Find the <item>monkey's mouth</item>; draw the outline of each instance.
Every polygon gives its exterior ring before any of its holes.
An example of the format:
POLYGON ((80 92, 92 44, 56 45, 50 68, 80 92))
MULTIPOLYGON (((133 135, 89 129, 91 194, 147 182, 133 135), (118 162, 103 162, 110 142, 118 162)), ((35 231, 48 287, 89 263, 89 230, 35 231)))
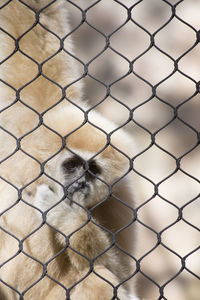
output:
POLYGON ((79 182, 75 182, 75 183, 68 187, 68 189, 66 186, 66 194, 68 199, 73 201, 74 200, 76 201, 78 197, 82 198, 81 201, 89 195, 90 189, 89 185, 80 183, 79 182), (75 197, 76 199, 76 200, 74 199, 75 197))

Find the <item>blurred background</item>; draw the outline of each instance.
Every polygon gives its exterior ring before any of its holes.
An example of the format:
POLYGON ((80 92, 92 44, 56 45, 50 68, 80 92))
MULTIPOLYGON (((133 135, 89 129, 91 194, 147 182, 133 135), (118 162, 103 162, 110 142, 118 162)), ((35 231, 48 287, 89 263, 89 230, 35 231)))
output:
POLYGON ((199 149, 200 113, 200 66, 200 13, 200 0, 186 0, 182 1, 170 0, 125 0, 121 1, 107 0, 94 1, 86 0, 70 1, 70 21, 74 30, 72 34, 75 45, 76 55, 83 63, 88 64, 89 73, 85 78, 85 98, 107 117, 126 129, 131 134, 137 145, 134 163, 136 182, 136 207, 138 207, 138 229, 137 252, 135 256, 140 260, 141 272, 136 275, 136 289, 142 300, 150 300, 162 299, 173 300, 200 300, 200 186, 200 153, 199 149), (81 9, 86 11, 86 21, 80 25, 82 18, 81 9), (110 85, 110 95, 107 96, 106 85, 110 85), (133 111, 133 119, 127 123, 131 111, 133 111), (159 245, 157 232, 161 240, 159 245), (151 139, 156 139, 154 144, 151 139))

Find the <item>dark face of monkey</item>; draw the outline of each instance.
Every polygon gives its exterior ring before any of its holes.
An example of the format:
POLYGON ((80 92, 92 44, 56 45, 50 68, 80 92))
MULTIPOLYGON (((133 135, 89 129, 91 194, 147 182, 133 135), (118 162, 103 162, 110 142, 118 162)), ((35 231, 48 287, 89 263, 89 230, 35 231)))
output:
POLYGON ((64 161, 62 165, 62 169, 64 174, 64 184, 66 191, 67 198, 76 202, 80 202, 81 198, 83 200, 90 197, 93 193, 93 189, 95 182, 99 180, 97 177, 102 174, 102 169, 96 160, 86 161, 80 157, 74 155, 74 156, 68 158, 64 161))

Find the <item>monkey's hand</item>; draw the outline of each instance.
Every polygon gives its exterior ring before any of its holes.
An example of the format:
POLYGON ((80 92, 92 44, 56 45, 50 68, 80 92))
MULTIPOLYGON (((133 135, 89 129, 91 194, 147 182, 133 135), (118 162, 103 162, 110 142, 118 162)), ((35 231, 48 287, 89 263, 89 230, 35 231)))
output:
MULTIPOLYGON (((65 224, 71 222, 72 224, 74 220, 81 217, 81 216, 85 215, 84 220, 87 215, 83 208, 76 204, 71 205, 69 200, 63 199, 58 196, 55 192, 50 189, 48 185, 44 184, 37 186, 37 190, 34 199, 34 205, 37 209, 37 215, 44 220, 45 219, 48 224, 60 230, 60 225, 61 223, 65 224)), ((71 229, 71 225, 70 223, 70 227, 71 229)))
MULTIPOLYGON (((54 205, 59 206, 59 210, 64 204, 63 202, 59 203, 59 200, 56 194, 50 189, 48 185, 44 184, 37 186, 37 189, 34 200, 34 206, 38 208, 41 212, 45 212, 49 210, 54 208, 56 206, 54 205)), ((40 214, 38 210, 37 210, 39 214, 40 214)))

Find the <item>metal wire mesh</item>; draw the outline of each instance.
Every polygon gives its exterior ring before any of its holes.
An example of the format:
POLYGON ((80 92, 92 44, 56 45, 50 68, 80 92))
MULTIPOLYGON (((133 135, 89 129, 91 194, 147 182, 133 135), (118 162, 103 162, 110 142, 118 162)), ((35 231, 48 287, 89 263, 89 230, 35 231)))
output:
MULTIPOLYGON (((38 70, 34 78, 17 88, 2 78, 1 83, 12 89, 16 96, 12 103, 1 108, 1 115, 19 103, 38 116, 38 125, 19 137, 3 126, 0 127, 1 131, 16 140, 16 148, 0 160, 1 164, 11 159, 19 150, 39 165, 40 171, 37 176, 20 188, 0 174, 0 179, 12 187, 16 192, 16 201, 0 213, 1 217, 21 202, 35 209, 33 205, 24 200, 23 191, 41 177, 46 176, 49 180, 56 181, 46 170, 46 164, 59 154, 62 149, 66 148, 73 154, 73 150, 65 145, 65 139, 87 123, 106 135, 107 144, 94 155, 97 156, 110 145, 129 160, 130 168, 120 179, 121 180, 132 170, 138 180, 135 190, 140 190, 135 209, 126 204, 124 200, 113 196, 131 211, 132 219, 114 233, 91 219, 91 215, 96 206, 89 210, 84 208, 88 216, 87 222, 67 236, 59 232, 66 240, 66 246, 44 263, 24 250, 23 242, 35 234, 48 222, 44 213, 42 223, 34 227, 31 233, 21 239, 1 225, 0 229, 18 244, 18 251, 8 258, 1 260, 0 266, 2 270, 21 254, 40 264, 43 270, 42 275, 22 292, 0 277, 0 284, 7 287, 16 295, 14 299, 26 299, 26 293, 46 277, 65 290, 66 299, 70 299, 70 292, 77 286, 92 272, 113 287, 113 299, 119 299, 118 288, 132 278, 136 278, 136 289, 141 299, 199 299, 199 219, 198 215, 199 203, 199 173, 197 165, 200 138, 199 131, 199 116, 195 114, 199 107, 199 72, 191 68, 198 63, 197 54, 200 38, 198 26, 187 20, 184 14, 190 6, 187 1, 173 1, 161 0, 150 4, 147 0, 133 1, 85 1, 66 1, 70 7, 70 21, 74 28, 62 38, 55 32, 46 27, 40 19, 40 14, 47 8, 60 0, 51 1, 36 12, 26 1, 17 0, 33 12, 36 21, 17 38, 2 26, 0 30, 14 42, 15 46, 10 55, 0 60, 2 66, 13 57, 14 53, 20 53, 34 64, 38 70), (90 270, 79 280, 68 288, 48 273, 48 265, 68 249, 77 252, 70 244, 69 239, 77 231, 84 227, 88 222, 92 222, 110 235, 112 242, 104 252, 108 251, 115 245, 136 264, 130 273, 116 287, 94 270, 93 262, 104 253, 102 252, 92 261, 79 252, 77 254, 84 257, 90 263, 90 270), (60 42, 60 48, 40 63, 20 48, 20 41, 38 24, 60 42), (45 115, 61 103, 65 99, 83 113, 85 119, 78 128, 63 136, 43 121, 45 115), (60 99, 54 104, 45 109, 42 113, 24 101, 21 95, 24 89, 33 83, 40 75, 60 90, 60 99), (42 162, 22 147, 22 141, 42 125, 61 140, 61 146, 52 156, 42 162), (84 70, 80 76, 64 87, 43 72, 43 66, 59 55, 61 50, 81 65, 84 70), (138 151, 133 157, 129 157, 111 142, 111 136, 121 128, 126 128, 138 143, 138 151), (116 241, 117 234, 129 227, 134 222, 138 227, 138 251, 134 255, 121 248, 116 241), (66 95, 66 90, 84 78, 86 82, 86 92, 91 100, 90 108, 86 111, 66 95), (97 109, 118 123, 117 127, 109 134, 91 121, 88 116, 93 109, 97 109), (73 35, 77 45, 77 56, 65 48, 64 41, 73 35), (177 32, 183 39, 179 42, 173 34, 176 30, 179 25, 182 31, 177 32), (125 35, 126 41, 124 51, 123 44, 125 35), (95 41, 91 43, 91 35, 95 41), (156 17, 160 13, 160 18, 156 17)), ((13 0, 1 2, 2 15, 13 0)), ((113 186, 104 181, 111 196, 113 186)), ((7 299, 5 295, 0 290, 0 299, 7 299)), ((101 200, 100 204, 108 200, 109 196, 101 200)), ((90 167, 86 163, 86 171, 90 167)))

